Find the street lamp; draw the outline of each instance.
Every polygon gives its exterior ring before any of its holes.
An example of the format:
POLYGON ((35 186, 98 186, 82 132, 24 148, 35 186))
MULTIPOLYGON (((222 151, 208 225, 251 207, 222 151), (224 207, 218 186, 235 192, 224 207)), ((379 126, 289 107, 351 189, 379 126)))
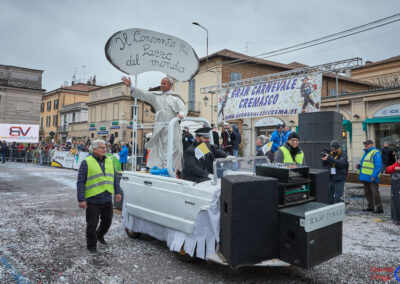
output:
POLYGON ((204 27, 198 23, 196 22, 191 23, 194 25, 196 25, 200 27, 205 30, 207 35, 206 42, 206 67, 208 70, 208 30, 204 27))
POLYGON ((208 100, 209 100, 207 96, 205 96, 204 95, 203 100, 205 107, 208 105, 208 100))

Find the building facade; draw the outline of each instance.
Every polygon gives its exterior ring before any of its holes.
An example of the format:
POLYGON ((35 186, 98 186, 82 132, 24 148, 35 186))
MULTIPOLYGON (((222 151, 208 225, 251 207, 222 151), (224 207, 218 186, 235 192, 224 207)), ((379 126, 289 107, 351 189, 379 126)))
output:
MULTIPOLYGON (((133 119, 134 115, 133 110, 134 99, 130 95, 130 89, 123 82, 112 84, 89 92, 90 98, 88 104, 88 126, 87 130, 91 139, 101 139, 106 140, 109 135, 113 134, 115 138, 114 142, 132 142, 133 119)), ((138 100, 138 124, 148 126, 146 129, 140 127, 137 133, 138 149, 139 154, 143 152, 145 138, 147 134, 152 132, 152 124, 155 119, 155 115, 151 110, 151 105, 138 100)))
MULTIPOLYGON (((208 61, 204 58, 200 59, 200 71, 190 82, 177 82, 175 85, 175 91, 181 95, 185 102, 188 102, 189 115, 204 117, 212 123, 218 124, 222 128, 222 123, 217 121, 217 94, 209 94, 205 95, 200 93, 200 88, 243 79, 291 70, 307 66, 296 62, 289 64, 284 64, 252 57, 225 49, 208 56, 208 61)), ((259 135, 269 135, 275 130, 277 124, 283 124, 291 126, 294 130, 298 123, 298 115, 282 115, 280 116, 274 116, 251 118, 238 119, 229 121, 238 125, 243 137, 243 154, 247 156, 253 155, 255 148, 255 138, 259 135)), ((356 79, 343 76, 339 76, 339 94, 344 94, 367 90, 376 87, 375 83, 361 81, 356 79)), ((322 97, 332 97, 336 98, 336 77, 333 75, 323 75, 321 94, 322 97)))
POLYGON ((45 90, 42 87, 42 77, 43 71, 28 68, 4 65, 0 65, 0 123, 34 124, 39 125, 40 121, 40 109, 42 97, 45 90))
MULTIPOLYGON (((342 113, 345 119, 351 121, 351 134, 347 132, 347 149, 349 156, 350 165, 354 170, 354 165, 359 162, 363 154, 363 146, 362 142, 368 138, 374 141, 376 147, 380 148, 384 142, 388 142, 391 148, 397 152, 400 152, 400 56, 396 56, 391 58, 376 62, 371 62, 367 61, 363 66, 353 70, 351 76, 358 80, 363 80, 380 85, 383 87, 359 92, 353 92, 339 95, 339 112, 342 113)), ((327 97, 322 98, 322 110, 336 110, 336 99, 327 97)))
POLYGON ((87 126, 88 116, 88 110, 87 103, 83 102, 78 102, 78 103, 62 106, 60 113, 60 123, 59 130, 61 143, 65 143, 68 137, 74 139, 83 140, 88 137, 88 133, 81 133, 81 131, 76 132, 69 128, 72 123, 83 123, 87 126))
POLYGON ((89 91, 99 87, 89 82, 87 85, 82 83, 76 84, 72 83, 71 86, 64 86, 55 90, 48 92, 44 94, 40 108, 40 136, 41 140, 55 138, 56 142, 61 142, 61 136, 65 138, 66 134, 65 131, 60 131, 61 122, 61 111, 64 106, 75 104, 82 102, 88 102, 89 98, 89 91))

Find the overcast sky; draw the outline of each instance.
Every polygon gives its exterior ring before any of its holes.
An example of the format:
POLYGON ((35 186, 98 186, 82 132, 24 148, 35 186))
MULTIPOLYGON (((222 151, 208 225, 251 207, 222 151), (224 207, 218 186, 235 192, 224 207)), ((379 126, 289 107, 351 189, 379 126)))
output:
MULTIPOLYGON (((104 53, 104 46, 109 37, 118 31, 130 28, 141 28, 169 34, 187 41, 201 58, 206 55, 206 32, 191 23, 195 20, 209 30, 209 54, 213 53, 225 48, 253 56, 317 38, 386 17, 400 12, 400 1, 396 0, 338 0, 334 1, 310 0, 271 1, 205 0, 192 1, 186 0, 155 1, 113 0, 59 0, 0 0, 0 64, 19 66, 43 70, 43 88, 49 91, 57 88, 67 80, 70 84, 74 71, 77 77, 86 79, 96 74, 97 82, 103 84, 110 84, 118 82, 123 74, 108 62, 104 53)), ((310 65, 320 64, 358 56, 365 60, 378 61, 400 54, 400 21, 392 24, 347 38, 290 54, 269 58, 274 61, 288 63, 295 61, 310 65)), ((163 74, 152 72, 139 75, 139 87, 146 88, 158 85, 163 74)))

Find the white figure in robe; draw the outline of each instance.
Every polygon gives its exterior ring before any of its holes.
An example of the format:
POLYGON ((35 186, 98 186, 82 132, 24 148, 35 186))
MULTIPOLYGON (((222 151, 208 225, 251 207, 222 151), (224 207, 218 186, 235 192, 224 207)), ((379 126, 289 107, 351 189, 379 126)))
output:
MULTIPOLYGON (((155 124, 153 130, 152 137, 146 145, 146 148, 151 150, 149 158, 147 162, 147 167, 152 168, 154 165, 161 169, 167 167, 167 148, 168 124, 171 119, 178 117, 181 119, 187 115, 187 110, 183 100, 179 95, 172 92, 173 80, 167 77, 163 78, 161 81, 161 93, 144 91, 133 86, 130 78, 122 77, 122 81, 131 89, 131 96, 135 97, 152 105, 155 110, 155 124)), ((181 160, 183 155, 182 138, 182 132, 180 128, 180 124, 176 124, 174 131, 174 139, 173 143, 174 147, 173 154, 173 163, 175 171, 181 170, 181 160)))

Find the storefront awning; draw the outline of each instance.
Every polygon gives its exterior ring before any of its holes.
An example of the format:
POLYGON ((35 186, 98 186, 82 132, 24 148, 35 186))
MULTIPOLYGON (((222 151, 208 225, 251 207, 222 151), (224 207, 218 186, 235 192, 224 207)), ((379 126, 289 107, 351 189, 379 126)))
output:
POLYGON ((350 120, 343 120, 343 126, 346 132, 349 132, 350 145, 352 142, 352 124, 350 120))
POLYGON ((367 131, 367 124, 382 123, 387 123, 400 122, 400 116, 394 116, 390 117, 385 117, 369 118, 363 121, 363 130, 366 131, 367 131))

